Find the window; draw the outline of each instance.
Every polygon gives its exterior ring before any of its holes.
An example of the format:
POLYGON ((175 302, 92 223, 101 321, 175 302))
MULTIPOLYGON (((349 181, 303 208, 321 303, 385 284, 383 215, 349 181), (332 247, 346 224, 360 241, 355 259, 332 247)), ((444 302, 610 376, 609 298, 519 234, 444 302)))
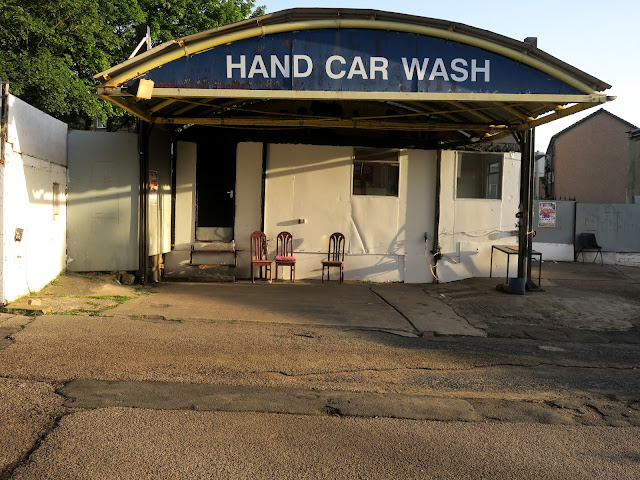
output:
POLYGON ((353 189, 353 195, 360 195, 398 196, 399 171, 398 154, 398 150, 388 149, 360 148, 356 148, 354 154, 353 189))
POLYGON ((53 215, 55 216, 60 214, 60 184, 58 183, 53 183, 52 191, 53 195, 53 215))
POLYGON ((502 154, 475 153, 458 153, 457 176, 457 181, 456 198, 501 199, 502 171, 502 154))

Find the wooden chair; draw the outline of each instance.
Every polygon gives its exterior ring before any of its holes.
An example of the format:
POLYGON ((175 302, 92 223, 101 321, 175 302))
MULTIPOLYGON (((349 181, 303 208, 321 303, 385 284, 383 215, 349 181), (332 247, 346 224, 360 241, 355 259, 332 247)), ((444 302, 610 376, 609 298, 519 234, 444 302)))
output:
POLYGON ((293 242, 291 233, 284 231, 278 234, 276 245, 276 255, 274 259, 276 271, 275 274, 275 280, 277 283, 278 277, 278 267, 283 266, 290 266, 290 279, 294 284, 295 280, 295 275, 296 259, 293 255, 293 242))
POLYGON ((251 273, 252 283, 255 283, 255 279, 254 275, 256 266, 260 268, 260 278, 262 278, 262 267, 265 267, 269 272, 269 281, 271 281, 272 275, 272 262, 267 259, 267 246, 266 235, 260 231, 256 231, 251 234, 251 273))
POLYGON ((344 260, 345 238, 342 233, 336 232, 331 235, 329 241, 329 247, 327 260, 322 260, 322 282, 324 282, 325 267, 327 270, 327 280, 330 281, 330 267, 339 267, 340 271, 340 283, 342 283, 344 279, 344 260))

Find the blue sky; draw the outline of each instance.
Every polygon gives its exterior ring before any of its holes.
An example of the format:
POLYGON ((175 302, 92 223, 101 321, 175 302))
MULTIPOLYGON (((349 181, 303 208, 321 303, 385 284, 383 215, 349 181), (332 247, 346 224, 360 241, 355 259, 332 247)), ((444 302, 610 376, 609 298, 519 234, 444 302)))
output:
MULTIPOLYGON (((637 1, 627 0, 611 0, 607 2, 563 0, 537 0, 533 2, 485 2, 465 0, 452 1, 406 0, 383 1, 379 0, 343 0, 333 3, 309 0, 258 0, 256 4, 265 5, 268 13, 295 7, 323 7, 362 8, 392 11, 453 21, 492 31, 521 41, 526 37, 538 37, 538 47, 550 54, 614 86, 604 93, 619 97, 614 101, 606 104, 605 109, 640 128, 640 45, 640 7, 637 1)), ((536 129, 536 149, 545 151, 552 135, 592 113, 596 110, 590 109, 536 129)))

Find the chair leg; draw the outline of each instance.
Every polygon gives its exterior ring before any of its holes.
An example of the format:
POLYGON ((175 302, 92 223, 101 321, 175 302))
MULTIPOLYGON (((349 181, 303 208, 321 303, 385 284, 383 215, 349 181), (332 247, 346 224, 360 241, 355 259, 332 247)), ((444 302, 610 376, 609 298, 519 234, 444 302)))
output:
POLYGON ((276 263, 275 270, 275 281, 277 284, 278 276, 278 267, 276 263))
POLYGON ((251 266, 252 279, 252 283, 255 283, 255 268, 252 264, 251 266))
POLYGON ((324 283, 324 273, 325 267, 323 264, 322 273, 322 283, 324 283))

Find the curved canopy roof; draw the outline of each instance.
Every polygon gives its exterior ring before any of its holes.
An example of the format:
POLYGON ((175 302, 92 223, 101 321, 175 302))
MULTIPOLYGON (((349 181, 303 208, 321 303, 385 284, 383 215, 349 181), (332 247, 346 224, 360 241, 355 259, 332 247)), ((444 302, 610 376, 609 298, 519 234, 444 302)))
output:
POLYGON ((359 140, 429 147, 436 145, 453 146, 495 140, 614 99, 601 93, 611 86, 527 43, 465 25, 441 20, 373 10, 312 8, 287 10, 244 21, 167 42, 97 75, 99 95, 149 123, 171 125, 195 124, 276 135, 315 136, 353 144, 359 140))

